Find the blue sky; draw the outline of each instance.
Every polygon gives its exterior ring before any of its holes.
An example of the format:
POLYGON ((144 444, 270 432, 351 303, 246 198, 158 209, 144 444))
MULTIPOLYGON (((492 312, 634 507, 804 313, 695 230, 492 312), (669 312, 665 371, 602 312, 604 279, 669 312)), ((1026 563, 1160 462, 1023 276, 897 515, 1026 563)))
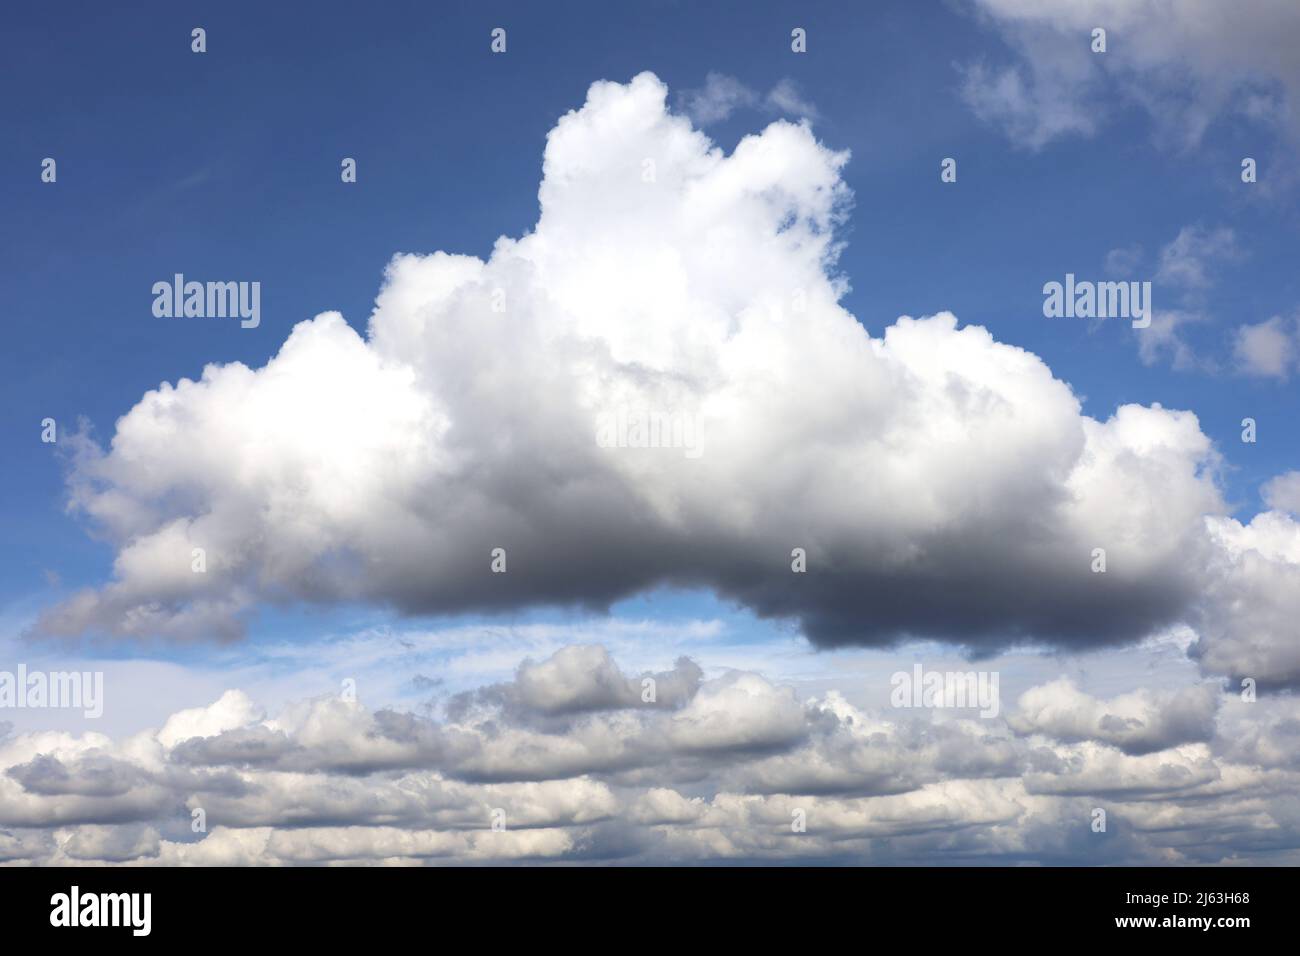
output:
MULTIPOLYGON (((699 657, 708 676, 749 669, 816 694, 835 689, 859 707, 882 706, 901 652, 853 646, 817 652, 794 621, 759 615, 740 598, 704 587, 657 587, 616 602, 610 613, 543 602, 493 613, 413 611, 397 600, 258 598, 242 641, 105 640, 93 628, 72 642, 26 636, 41 612, 111 579, 119 543, 67 506, 73 462, 64 438, 85 424, 101 446, 146 392, 216 364, 266 365, 299 322, 336 310, 363 336, 390 258, 439 250, 487 258, 499 236, 523 237, 536 227, 546 134, 603 79, 622 84, 649 70, 668 88, 668 106, 684 114, 713 76, 731 78, 752 102, 700 127, 725 153, 775 120, 803 116, 824 148, 852 153, 839 175, 853 196, 836 236, 844 245, 833 271, 850 285, 839 304, 877 338, 900 317, 946 312, 1038 357, 1103 422, 1123 403, 1191 410, 1222 457, 1223 512, 1244 524, 1266 509, 1260 486, 1300 466, 1296 369, 1272 376, 1246 366, 1235 347, 1243 327, 1293 320, 1300 307, 1295 129, 1282 112, 1249 105, 1285 101, 1297 76, 1261 54, 1259 71, 1240 80, 1200 47, 1183 53, 1194 66, 1183 100, 1172 60, 1150 54, 1150 19, 1111 32, 1107 56, 1129 66, 1095 67, 1068 106, 1086 126, 1036 141, 977 106, 970 79, 978 66, 1045 82, 1030 51, 1034 29, 1089 44, 1066 17, 1038 22, 1011 2, 896 2, 863 4, 711 3, 315 3, 308 13, 270 4, 58 4, 14 9, 0 42, 4 86, 23 92, 0 103, 7 144, 0 152, 0 288, 11 315, 0 377, 5 465, 0 474, 0 621, 6 655, 53 668, 61 660, 96 660, 130 690, 100 730, 132 734, 238 686, 267 709, 323 693, 354 672, 369 679, 367 704, 420 710, 435 679, 434 700, 510 677, 523 657, 543 658, 571 642, 603 642, 628 673, 668 669, 679 654, 699 657), (1176 327, 1182 362, 1168 349, 1147 356, 1127 320, 1045 319, 1042 286, 1068 274, 1100 280, 1121 277, 1154 282, 1154 309, 1196 317, 1176 327), (150 287, 176 274, 261 282, 261 325, 155 318, 150 287), (772 108, 762 97, 780 86, 797 92, 802 110, 772 108), (1182 111, 1209 118, 1194 136, 1178 125, 1182 111), (508 28, 508 53, 491 53, 489 32, 508 28), (341 158, 357 159, 358 182, 340 183, 341 158), (44 418, 58 421, 60 444, 39 441, 44 418), (1240 161, 1256 158, 1260 182, 1242 183, 1240 161), (791 28, 807 29, 808 53, 791 52, 791 28), (207 53, 190 52, 192 27, 207 29, 207 53), (42 158, 57 159, 57 183, 40 181, 42 158), (958 160, 957 183, 939 181, 944 158, 958 160), (1239 440, 1244 417, 1258 422, 1258 442, 1239 440)), ((1163 634, 1107 652, 995 648, 1007 698, 1067 673, 1099 699, 1203 681, 1181 638, 1163 634)), ((942 639, 923 653, 936 666, 966 666, 942 639)), ((17 716, 18 728, 65 727, 64 714, 17 716)))

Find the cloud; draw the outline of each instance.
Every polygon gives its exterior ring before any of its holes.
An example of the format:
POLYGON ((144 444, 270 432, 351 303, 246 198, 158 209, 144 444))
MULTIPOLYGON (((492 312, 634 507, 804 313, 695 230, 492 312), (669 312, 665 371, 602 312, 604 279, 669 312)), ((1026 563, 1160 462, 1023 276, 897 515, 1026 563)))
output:
MULTIPOLYGON (((1142 364, 1152 366, 1167 358, 1174 370, 1219 371, 1217 360, 1199 355, 1183 336, 1186 328, 1208 322, 1211 317, 1204 309, 1205 293, 1216 283, 1216 272, 1226 264, 1240 261, 1245 255, 1233 230, 1226 227, 1210 228, 1199 225, 1185 226, 1160 252, 1155 281, 1178 294, 1186 308, 1156 310, 1150 325, 1136 333, 1142 364)), ((1235 373, 1252 377, 1286 380, 1300 364, 1300 318, 1273 317, 1263 322, 1238 326, 1231 337, 1235 373)), ((1108 254, 1106 267, 1129 265, 1127 250, 1115 249, 1108 254)))
POLYGON ((1291 471, 1271 479, 1261 488, 1262 497, 1272 510, 1288 512, 1293 516, 1300 516, 1300 471, 1291 471))
POLYGON ((786 745, 800 738, 805 732, 804 712, 793 692, 786 688, 775 688, 760 676, 735 672, 718 680, 702 685, 699 691, 675 717, 667 733, 670 744, 686 752, 714 752, 728 750, 763 750, 786 745))
POLYGON ((553 716, 616 709, 639 703, 652 703, 658 706, 673 707, 694 693, 701 679, 699 668, 688 658, 680 658, 673 671, 628 678, 621 674, 606 649, 600 645, 572 645, 559 651, 541 663, 526 660, 519 668, 514 683, 481 689, 475 696, 458 698, 452 705, 462 710, 484 700, 502 704, 515 713, 553 716))
MULTIPOLYGON (((371 602, 409 614, 501 611, 537 605, 601 606, 655 586, 707 588, 766 617, 795 620, 817 646, 886 644, 930 636, 983 653, 1026 641, 1081 648, 1138 640, 1175 622, 1228 620, 1199 606, 1220 545, 1203 519, 1226 512, 1214 479, 1219 457, 1191 412, 1126 404, 1098 421, 1038 357, 945 314, 900 318, 875 339, 837 302, 847 284, 835 271, 836 232, 851 198, 839 174, 848 156, 820 145, 808 126, 776 121, 726 155, 666 105, 667 89, 649 73, 623 85, 601 81, 547 136, 537 228, 520 239, 500 238, 488 260, 439 252, 393 258, 364 338, 333 312, 299 324, 266 366, 208 365, 200 379, 161 385, 121 418, 107 450, 81 438, 70 479, 71 501, 118 546, 112 582, 46 610, 36 628, 45 635, 102 632, 128 638, 234 637, 263 603, 371 602), (643 409, 696 424, 700 455, 663 441, 600 441, 600 420, 643 409), (791 571, 795 548, 806 551, 807 573, 791 571), (506 552, 505 574, 492 571, 495 548, 506 552), (1098 548, 1106 553, 1106 573, 1093 573, 1098 548)), ((598 676, 573 702, 551 698, 542 672, 520 701, 536 710, 614 706, 635 689, 598 676)), ((239 747, 275 750, 275 739, 247 739, 239 747)))
POLYGON ((1198 642, 1191 650, 1208 673, 1224 674, 1234 679, 1250 677, 1263 686, 1293 686, 1300 682, 1300 642, 1295 639, 1295 622, 1300 614, 1300 524, 1293 517, 1278 511, 1259 512, 1247 525, 1228 517, 1210 517, 1205 520, 1216 544, 1214 569, 1207 577, 1206 599, 1199 605, 1198 642))
MULTIPOLYGON (((1239 261, 1245 255, 1233 230, 1226 227, 1211 228, 1200 225, 1190 225, 1181 229, 1176 237, 1160 249, 1154 281, 1182 301, 1184 308, 1156 309, 1149 326, 1136 332, 1140 359, 1144 365, 1153 366, 1166 359, 1175 370, 1218 372, 1219 364, 1214 358, 1201 356, 1186 340, 1185 333, 1189 327, 1209 322, 1211 318, 1205 307, 1206 292, 1216 283, 1218 270, 1225 264, 1239 261)), ((1106 259, 1108 273, 1130 275, 1137 262, 1137 254, 1131 249, 1112 249, 1106 259)))
POLYGON ((678 94, 677 102, 680 109, 695 125, 702 127, 724 121, 738 110, 762 110, 770 113, 814 120, 819 116, 816 107, 803 96, 795 82, 787 78, 780 81, 764 96, 734 77, 710 71, 702 88, 684 90, 678 94))
POLYGON ((1136 800, 1166 800, 1172 796, 1190 795, 1220 781, 1220 770, 1205 744, 1193 744, 1135 757, 1090 741, 1067 748, 1057 755, 1061 763, 1050 772, 1030 772, 1024 779, 1025 789, 1031 793, 1065 796, 1087 796, 1136 800))
POLYGON ((973 0, 971 7, 995 27, 1016 56, 1010 65, 969 64, 964 67, 963 95, 979 117, 1003 128, 1015 143, 1035 149, 1068 135, 1091 136, 1124 107, 1137 106, 1154 120, 1158 138, 1178 148, 1195 147, 1213 121, 1234 115, 1270 125, 1293 137, 1300 133, 1300 62, 1293 54, 1300 37, 1300 9, 1288 0, 1260 0, 1245 11, 1211 0, 1184 0, 1172 4, 1157 0, 973 0), (1107 52, 1091 52, 1091 32, 1099 26, 1107 31, 1107 52))
MULTIPOLYGON (((806 624, 827 638, 844 638, 862 597, 900 594, 877 632, 965 623, 966 629, 1065 631, 1073 611, 1095 602, 1085 572, 1088 546, 1109 534, 1093 495, 1121 476, 1105 463, 1142 446, 1164 460, 1160 483, 1129 489, 1139 501, 1199 515, 1215 494, 1193 471, 1209 450, 1190 416, 1127 407, 1109 424, 1092 423, 1038 359, 948 317, 901 321, 875 341, 834 302, 840 286, 824 269, 834 253, 830 230, 846 197, 837 172, 846 158, 820 147, 805 128, 776 123, 725 158, 664 107, 664 87, 645 74, 628 86, 596 84, 585 108, 564 118, 548 138, 539 227, 522 241, 501 240, 489 263, 441 254, 395 258, 365 341, 332 313, 301 324, 265 369, 210 365, 203 378, 154 391, 120 421, 110 452, 83 460, 75 474, 75 502, 121 540, 114 585, 66 604, 44 622, 55 632, 103 624, 125 634, 200 628, 259 597, 386 600, 411 611, 518 605, 535 601, 603 601, 662 580, 714 584, 770 613, 807 614, 806 624), (598 448, 592 438, 594 414, 614 405, 683 406, 704 417, 710 446, 702 461, 598 448), (1009 568, 1039 578, 1045 598, 1016 621, 990 599, 1009 584, 979 581, 991 562, 980 548, 996 548, 1009 568), (927 623, 919 592, 930 580, 964 578, 950 615, 927 623), (941 465, 976 447, 1001 450, 955 482, 941 465), (802 544, 825 570, 801 582, 787 570, 789 549, 802 544), (796 467, 774 465, 795 434, 813 451, 796 467), (994 491, 1007 504, 971 522, 964 507, 994 491), (509 575, 488 573, 488 550, 509 545, 509 575), (658 183, 642 188, 640 159, 658 154, 658 183), (191 572, 191 548, 206 548, 207 574, 191 572), (490 308, 496 289, 505 290, 506 312, 490 308), (807 297, 806 313, 792 311, 796 293, 807 297)), ((1179 584, 1169 548, 1152 539, 1109 579, 1120 602, 1155 584, 1147 619, 1177 605, 1179 584)))
POLYGON ((941 780, 946 774, 975 778, 1019 775, 1021 760, 1009 739, 981 721, 956 721, 945 724, 897 721, 865 714, 849 704, 840 693, 833 691, 806 704, 807 730, 796 746, 733 769, 725 777, 727 788, 746 793, 771 794, 783 793, 857 797, 904 793, 941 780))
POLYGON ((1240 372, 1248 376, 1286 380, 1300 363, 1300 320, 1287 320, 1277 315, 1263 322, 1244 325, 1237 329, 1234 341, 1234 355, 1240 372))
MULTIPOLYGON (((1057 61, 1050 81, 1040 77, 1036 58, 1030 57, 1030 78, 1017 67, 998 69, 979 62, 962 66, 961 95, 977 117, 985 122, 1002 127, 1010 138, 1019 145, 1039 149, 1054 139, 1071 134, 1092 136, 1100 124, 1092 109, 1075 98, 1073 87, 1086 84, 1089 71, 1086 61, 1076 53, 1071 52, 1057 61)), ((1025 40, 1020 44, 1026 50, 1035 48, 1035 40, 1025 40)), ((1033 30, 1024 32, 1036 34, 1041 31, 1033 30)))
POLYGON ((1226 227, 1211 229, 1201 226, 1187 226, 1169 243, 1161 249, 1156 277, 1156 281, 1166 285, 1191 290, 1203 290, 1212 284, 1212 269, 1221 263, 1239 260, 1243 254, 1233 230, 1226 227))
POLYGON ((260 713, 250 699, 240 691, 232 690, 224 694, 210 706, 177 712, 168 721, 159 732, 158 739, 165 746, 173 746, 180 741, 192 738, 213 736, 225 730, 241 726, 259 717, 260 713))
POLYGON ((10 862, 199 865, 504 863, 778 861, 913 863, 967 858, 1008 862, 1176 863, 1287 859, 1294 854, 1297 818, 1288 808, 1300 771, 1300 741, 1293 698, 1267 695, 1248 705, 1205 684, 1158 691, 1140 689, 1102 701, 1063 681, 1028 689, 1008 720, 953 717, 922 709, 863 710, 835 692, 805 698, 757 673, 734 671, 699 680, 670 708, 622 697, 616 705, 548 713, 544 728, 514 703, 539 669, 558 700, 581 700, 593 682, 570 662, 590 658, 630 682, 602 647, 574 645, 542 661, 521 664, 506 693, 468 692, 466 705, 436 716, 372 710, 335 696, 302 701, 264 717, 237 692, 165 721, 173 732, 148 731, 115 741, 98 734, 20 734, 0 748, 0 857, 10 862), (1087 826, 1096 805, 1108 809, 1109 835, 1093 835, 1087 826), (194 726, 202 736, 174 739, 181 725, 194 726), (280 740, 276 748, 248 748, 247 740, 280 740), (207 829, 193 830, 199 809, 207 829))
MULTIPOLYGON (((1154 281, 1179 298, 1185 307, 1156 309, 1148 327, 1135 332, 1141 362, 1150 367, 1166 359, 1178 371, 1199 370, 1214 372, 1219 368, 1215 359, 1199 356, 1183 335, 1189 327, 1208 322, 1211 317, 1204 307, 1205 294, 1214 284, 1217 271, 1223 264, 1240 260, 1244 255, 1233 230, 1226 227, 1211 228, 1192 224, 1181 229, 1176 237, 1160 249, 1154 281)), ((1111 249, 1106 258, 1106 272, 1130 277, 1140 260, 1140 247, 1111 249)))
POLYGON ((1021 734, 1041 733, 1067 743, 1098 741, 1116 747, 1130 755, 1141 755, 1189 743, 1206 742, 1213 738, 1219 691, 1212 685, 1206 684, 1166 693, 1140 691, 1107 701, 1094 698, 1079 691, 1071 680, 1063 679, 1029 690, 1019 699, 1019 712, 1007 720, 1011 727, 1021 734))
POLYGON ((683 91, 679 96, 679 102, 684 112, 698 125, 703 126, 712 124, 726 119, 739 108, 753 108, 760 100, 759 95, 735 77, 710 71, 706 78, 705 84, 701 89, 683 91))
POLYGON ((1181 330, 1188 326, 1207 322, 1209 317, 1198 311, 1175 310, 1155 310, 1149 326, 1135 331, 1139 350, 1139 357, 1143 364, 1149 366, 1157 364, 1167 356, 1172 368, 1182 371, 1205 368, 1212 369, 1213 364, 1199 357, 1183 337, 1181 330))
POLYGON ((813 103, 806 99, 795 82, 787 78, 781 80, 770 90, 765 99, 769 109, 786 115, 815 120, 819 118, 819 112, 813 103))
POLYGON ((1114 248, 1108 251, 1104 261, 1104 269, 1107 275, 1126 279, 1130 278, 1142 261, 1144 254, 1142 246, 1136 243, 1128 246, 1114 248))
POLYGON ((118 863, 157 857, 161 849, 160 833, 152 827, 143 825, 106 826, 88 825, 76 828, 62 848, 63 852, 73 860, 118 863))

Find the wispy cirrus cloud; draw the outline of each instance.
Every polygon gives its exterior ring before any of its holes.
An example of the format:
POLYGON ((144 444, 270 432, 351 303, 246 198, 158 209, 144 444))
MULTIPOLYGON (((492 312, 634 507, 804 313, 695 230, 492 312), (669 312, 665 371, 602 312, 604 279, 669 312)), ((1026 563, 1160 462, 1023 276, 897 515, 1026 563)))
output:
POLYGON ((704 127, 726 120, 739 110, 752 110, 808 120, 816 120, 819 115, 815 106, 802 94, 798 85, 789 78, 781 80, 764 95, 733 76, 715 72, 709 72, 702 87, 683 90, 677 96, 677 105, 697 126, 704 127))

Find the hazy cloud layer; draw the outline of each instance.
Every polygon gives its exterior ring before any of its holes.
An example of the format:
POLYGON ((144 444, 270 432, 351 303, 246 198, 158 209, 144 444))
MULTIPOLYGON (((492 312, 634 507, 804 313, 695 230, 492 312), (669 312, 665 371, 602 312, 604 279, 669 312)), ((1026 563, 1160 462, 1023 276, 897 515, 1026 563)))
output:
POLYGON ((1293 862, 1300 823, 1293 796, 1300 779, 1300 710, 1289 696, 1248 703, 1206 685, 1096 699, 1061 681, 1030 689, 1004 719, 979 719, 971 711, 859 710, 834 691, 806 699, 756 673, 734 672, 703 681, 694 663, 664 673, 664 685, 689 675, 673 703, 590 694, 595 685, 642 683, 641 675, 623 674, 600 646, 578 646, 520 667, 514 680, 487 693, 469 691, 438 717, 369 710, 339 697, 303 701, 267 718, 239 691, 170 719, 165 728, 114 741, 100 734, 38 733, 0 740, 0 859, 13 863, 262 864, 544 862, 701 862, 763 859, 869 863, 957 861, 1111 863, 1293 862), (1091 830, 1096 807, 1107 811, 1106 833, 1091 830), (585 701, 589 706, 556 708, 554 701, 585 701))

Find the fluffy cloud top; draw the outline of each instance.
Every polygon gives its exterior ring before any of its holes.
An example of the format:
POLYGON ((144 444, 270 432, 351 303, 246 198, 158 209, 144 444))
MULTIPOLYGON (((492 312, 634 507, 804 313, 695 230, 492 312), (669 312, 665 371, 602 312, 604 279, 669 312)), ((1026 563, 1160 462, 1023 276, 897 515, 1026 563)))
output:
MULTIPOLYGON (((237 635, 243 618, 263 601, 372 601, 412 613, 504 609, 541 603, 599 605, 659 584, 709 588, 764 615, 793 618, 821 645, 932 636, 986 649, 1028 639, 1082 647, 1131 640, 1188 617, 1220 552, 1203 519, 1224 510, 1213 476, 1217 456, 1191 413, 1129 404, 1096 421, 1039 358, 947 315, 899 319, 876 339, 839 304, 835 232, 850 199, 839 174, 848 157, 819 144, 808 126, 776 121, 726 155, 666 105, 667 88, 645 73, 626 84, 595 83, 583 107, 561 118, 546 141, 537 228, 520 239, 500 238, 488 260, 439 252, 393 259, 364 338, 334 312, 300 323, 264 368, 209 365, 200 379, 162 385, 121 418, 107 451, 83 441, 72 477, 72 500, 118 544, 114 581, 51 610, 38 625, 46 633, 108 632, 129 636, 237 635), (696 425, 697 451, 598 440, 601 423, 649 414, 696 425), (492 549, 507 549, 507 574, 491 573, 492 549), (807 550, 808 573, 791 573, 793 548, 807 550), (192 571, 193 548, 205 550, 206 574, 192 571), (1106 550, 1106 573, 1093 573, 1096 548, 1106 550)), ((609 704, 627 693, 612 682, 589 691, 609 704)), ((1297 568, 1270 558, 1272 572, 1291 580, 1297 568)))

